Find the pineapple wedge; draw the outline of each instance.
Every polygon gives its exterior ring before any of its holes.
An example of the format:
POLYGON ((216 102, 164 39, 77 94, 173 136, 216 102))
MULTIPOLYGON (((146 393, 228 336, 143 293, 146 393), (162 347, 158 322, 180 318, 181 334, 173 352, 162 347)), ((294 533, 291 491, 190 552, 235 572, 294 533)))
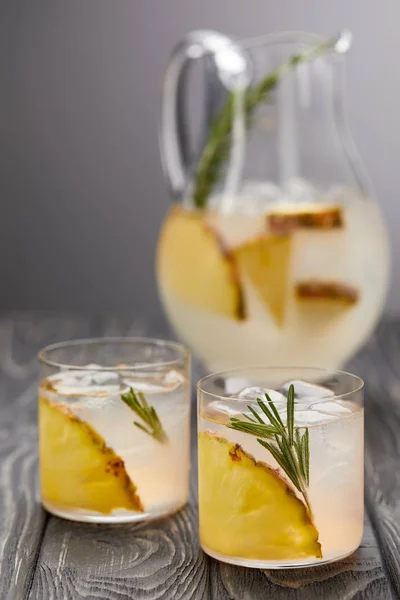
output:
POLYGON ((282 326, 284 321, 286 304, 288 296, 289 273, 292 239, 288 236, 279 236, 271 235, 254 239, 249 242, 238 247, 233 253, 239 269, 239 273, 247 277, 258 292, 268 311, 278 325, 282 326))
POLYGON ((40 450, 41 491, 44 502, 61 507, 99 512, 108 515, 115 509, 123 509, 139 512, 144 512, 140 499, 136 493, 136 488, 127 474, 123 460, 110 448, 106 446, 105 441, 91 426, 77 417, 71 412, 42 397, 39 400, 39 428, 40 450))
POLYGON ((269 230, 276 234, 287 234, 299 228, 312 229, 336 229, 344 227, 344 221, 341 207, 336 205, 314 204, 305 205, 300 204, 290 206, 284 205, 270 212, 267 216, 267 225, 269 230))
POLYGON ((299 300, 308 300, 312 301, 325 300, 335 301, 345 305, 350 306, 357 303, 358 299, 358 293, 356 289, 348 285, 339 282, 331 281, 326 281, 310 280, 312 281, 298 282, 295 287, 296 295, 299 300))
POLYGON ((170 212, 161 231, 157 254, 157 270, 161 286, 168 287, 178 298, 194 307, 202 309, 239 320, 244 318, 244 311, 241 287, 238 280, 234 263, 229 252, 224 250, 215 232, 205 224, 204 217, 200 212, 188 211, 179 207, 174 207, 170 212))
POLYGON ((300 312, 304 324, 310 329, 315 328, 319 330, 325 327, 329 327, 331 323, 345 315, 350 309, 356 305, 359 299, 359 294, 356 288, 338 282, 330 281, 322 281, 312 280, 310 281, 297 282, 295 285, 295 295, 297 302, 297 308, 300 312))
POLYGON ((201 432, 199 436, 199 485, 200 541, 205 547, 215 553, 255 560, 300 560, 312 557, 322 558, 321 547, 318 541, 318 533, 303 502, 297 498, 288 484, 277 472, 262 462, 257 462, 238 445, 231 443, 208 432, 201 432))

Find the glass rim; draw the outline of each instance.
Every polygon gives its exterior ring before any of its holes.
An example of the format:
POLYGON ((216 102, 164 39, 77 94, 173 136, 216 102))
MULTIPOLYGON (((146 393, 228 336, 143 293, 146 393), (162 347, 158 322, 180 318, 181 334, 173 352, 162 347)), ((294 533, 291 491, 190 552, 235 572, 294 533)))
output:
MULTIPOLYGON (((274 31, 251 36, 239 37, 233 36, 225 39, 225 43, 215 50, 211 49, 205 51, 205 55, 217 55, 219 53, 231 48, 237 49, 238 47, 243 50, 248 51, 256 50, 263 47, 298 44, 308 47, 315 46, 321 44, 331 42, 332 46, 326 50, 323 56, 338 56, 347 54, 352 45, 353 35, 350 29, 343 28, 335 31, 332 35, 326 34, 324 35, 316 32, 300 29, 274 31)), ((221 31, 210 31, 207 33, 221 35, 221 31)))
MULTIPOLYGON (((276 31, 237 39, 233 39, 233 45, 239 43, 244 49, 249 50, 264 46, 276 45, 281 44, 285 45, 298 43, 310 46, 321 43, 330 39, 336 39, 340 48, 340 42, 351 45, 352 33, 346 28, 331 36, 305 30, 288 30, 276 31)), ((332 54, 343 53, 337 51, 333 46, 332 54)))
POLYGON ((137 336, 126 337, 120 336, 108 336, 102 337, 84 338, 58 342, 45 346, 38 352, 37 356, 39 363, 48 366, 61 369, 84 371, 114 372, 123 369, 126 371, 138 371, 149 368, 173 367, 182 362, 186 362, 190 360, 191 354, 189 348, 178 342, 157 338, 137 336), (54 350, 77 346, 111 344, 109 343, 132 344, 140 344, 158 347, 169 348, 182 354, 173 360, 159 360, 154 362, 140 363, 136 365, 111 366, 89 365, 75 365, 53 360, 46 357, 46 354, 54 350))
POLYGON ((208 391, 202 387, 203 382, 216 377, 224 377, 241 373, 247 372, 268 371, 273 372, 295 370, 303 370, 312 371, 329 374, 335 374, 347 377, 358 382, 358 387, 351 391, 340 394, 335 394, 329 397, 333 400, 347 398, 363 390, 365 384, 362 378, 349 372, 343 370, 318 367, 297 366, 292 365, 288 366, 258 366, 234 368, 209 374, 204 376, 196 384, 197 391, 208 395, 216 399, 237 402, 248 402, 248 399, 222 396, 213 392, 208 391))

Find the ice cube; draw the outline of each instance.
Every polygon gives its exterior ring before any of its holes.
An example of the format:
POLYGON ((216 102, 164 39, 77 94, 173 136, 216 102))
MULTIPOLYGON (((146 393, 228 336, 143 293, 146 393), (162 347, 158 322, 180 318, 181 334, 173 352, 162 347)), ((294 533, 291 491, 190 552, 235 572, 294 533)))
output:
POLYGON ((163 386, 152 383, 147 381, 143 381, 137 380, 133 378, 123 379, 123 384, 129 388, 133 388, 135 392, 140 392, 144 394, 152 394, 161 393, 166 390, 163 386))
POLYGON ((116 372, 110 371, 95 371, 91 372, 91 379, 93 383, 99 384, 103 384, 107 382, 111 382, 112 381, 116 383, 118 382, 118 375, 116 372))
POLYGON ((284 192, 287 196, 290 201, 297 204, 304 203, 308 203, 319 202, 321 195, 320 191, 309 182, 301 178, 293 177, 287 181, 284 187, 284 192))
POLYGON ((338 415, 345 413, 352 413, 351 409, 344 406, 336 402, 328 401, 323 402, 319 402, 312 405, 311 410, 318 411, 325 414, 338 415))
POLYGON ((173 369, 172 369, 165 374, 163 378, 163 383, 171 388, 174 388, 184 382, 185 378, 182 373, 179 372, 173 369))
MULTIPOLYGON (((255 216, 259 216, 263 214, 271 203, 277 202, 282 195, 282 189, 271 182, 260 183, 255 181, 248 181, 243 185, 240 209, 242 212, 255 216)), ((265 230, 265 218, 264 222, 263 233, 265 230)))
POLYGON ((299 411, 295 411, 294 420, 295 426, 306 426, 320 423, 324 423, 337 419, 334 415, 323 413, 317 411, 307 410, 303 410, 299 411))
MULTIPOLYGON (((268 394, 269 398, 273 401, 275 407, 280 414, 286 413, 287 402, 287 398, 282 394, 276 390, 254 386, 255 387, 245 387, 234 396, 232 396, 252 405, 253 410, 260 415, 264 422, 268 423, 268 417, 263 412, 256 402, 259 399, 267 404, 269 404, 264 394, 268 394)), ((243 408, 243 412, 251 416, 249 412, 243 408)))
MULTIPOLYGON (((303 424, 304 421, 308 418, 307 416, 313 404, 312 402, 301 402, 295 401, 294 410, 294 422, 296 426, 299 423, 303 424)), ((281 404, 277 406, 277 409, 282 421, 286 426, 287 418, 287 405, 285 401, 285 405, 281 404)), ((312 416, 311 419, 315 419, 312 416)))
POLYGON ((334 396, 334 392, 328 388, 301 380, 294 380, 284 384, 281 389, 287 394, 290 386, 293 385, 295 393, 295 398, 301 401, 306 401, 319 400, 323 398, 330 398, 334 396))
POLYGON ((246 407, 241 407, 241 404, 236 401, 231 401, 230 403, 228 399, 223 401, 214 401, 208 404, 204 412, 204 417, 212 421, 220 424, 227 425, 230 423, 230 418, 235 417, 239 419, 243 419, 243 413, 246 409, 246 407))
POLYGON ((61 396, 70 397, 108 397, 118 392, 119 388, 118 375, 113 372, 103 372, 83 369, 81 370, 67 370, 48 377, 46 381, 46 389, 61 396))
POLYGON ((254 386, 256 387, 248 387, 244 388, 237 393, 233 396, 243 400, 254 401, 258 399, 263 401, 267 401, 265 395, 266 393, 274 403, 279 405, 283 403, 286 407, 287 399, 282 393, 275 390, 254 386))
POLYGON ((240 390, 248 386, 249 382, 248 378, 236 377, 230 377, 225 380, 221 379, 218 379, 218 387, 221 388, 221 394, 229 396, 233 396, 237 394, 237 390, 240 390))
POLYGON ((122 382, 124 386, 132 387, 136 391, 148 394, 153 394, 172 391, 181 385, 185 379, 182 374, 175 370, 170 370, 166 372, 132 372, 125 371, 121 373, 122 377, 122 382))

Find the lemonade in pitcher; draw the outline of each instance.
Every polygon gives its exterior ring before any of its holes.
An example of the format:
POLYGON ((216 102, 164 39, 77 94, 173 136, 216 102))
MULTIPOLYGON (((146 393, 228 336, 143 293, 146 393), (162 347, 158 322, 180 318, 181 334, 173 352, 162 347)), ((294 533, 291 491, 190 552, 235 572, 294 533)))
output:
POLYGON ((342 364, 368 339, 382 311, 387 288, 389 259, 386 233, 378 207, 368 194, 359 162, 355 161, 343 129, 340 98, 335 87, 336 73, 347 38, 343 35, 317 45, 313 36, 283 34, 239 44, 203 32, 188 37, 186 48, 201 47, 209 60, 212 52, 217 80, 212 87, 214 96, 218 85, 229 92, 217 98, 205 143, 197 161, 185 172, 178 141, 171 132, 172 101, 169 97, 179 53, 173 57, 167 80, 164 102, 163 154, 165 167, 177 201, 170 209, 161 230, 157 253, 157 275, 160 294, 167 315, 179 337, 187 342, 212 371, 261 363, 274 365, 299 364, 336 367, 342 364))

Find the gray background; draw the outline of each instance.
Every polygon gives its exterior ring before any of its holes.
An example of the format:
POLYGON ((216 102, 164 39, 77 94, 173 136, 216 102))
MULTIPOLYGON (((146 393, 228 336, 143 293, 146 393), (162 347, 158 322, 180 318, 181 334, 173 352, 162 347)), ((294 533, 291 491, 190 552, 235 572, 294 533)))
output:
POLYGON ((168 201, 158 156, 157 134, 160 82, 170 49, 185 32, 194 28, 214 28, 243 37, 281 29, 303 29, 327 34, 346 26, 355 33, 355 43, 348 61, 348 107, 351 127, 391 229, 393 258, 392 287, 387 308, 389 312, 400 312, 400 239, 396 232, 399 218, 400 94, 400 4, 398 0, 269 0, 57 0, 0 0, 0 274, 1 288, 0 303, 3 307, 102 310, 155 311, 158 303, 153 272, 154 250, 158 232, 168 201))

